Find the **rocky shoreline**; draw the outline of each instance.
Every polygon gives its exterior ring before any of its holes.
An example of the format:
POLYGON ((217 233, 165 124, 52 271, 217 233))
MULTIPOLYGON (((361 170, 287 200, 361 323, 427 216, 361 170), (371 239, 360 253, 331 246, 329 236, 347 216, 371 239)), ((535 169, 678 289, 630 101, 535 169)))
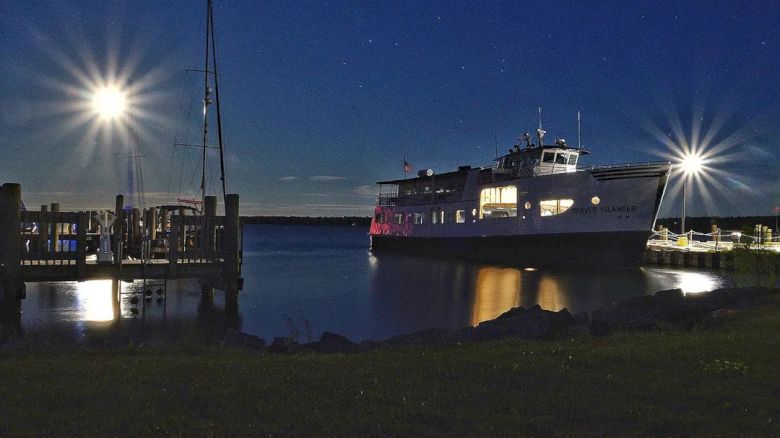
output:
POLYGON ((663 290, 654 294, 625 299, 607 308, 592 311, 588 314, 573 315, 565 309, 555 312, 542 309, 539 305, 529 308, 519 307, 511 309, 492 320, 485 321, 474 327, 466 327, 455 331, 433 328, 396 336, 380 341, 353 342, 344 336, 325 331, 317 342, 299 343, 293 338, 276 337, 269 346, 263 338, 238 332, 227 335, 224 343, 276 354, 315 353, 351 353, 406 346, 443 346, 471 342, 491 341, 511 337, 532 340, 552 340, 570 336, 606 336, 617 332, 658 331, 665 327, 691 329, 705 321, 739 310, 772 303, 772 296, 780 293, 780 289, 756 288, 733 288, 715 290, 707 293, 685 295, 680 289, 663 290))

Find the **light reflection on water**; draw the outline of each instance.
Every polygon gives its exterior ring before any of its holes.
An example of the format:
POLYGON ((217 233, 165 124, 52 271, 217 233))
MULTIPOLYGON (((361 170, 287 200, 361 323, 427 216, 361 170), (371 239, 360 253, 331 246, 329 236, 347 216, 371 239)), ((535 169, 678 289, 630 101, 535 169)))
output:
POLYGON ((114 319, 114 307, 112 297, 112 284, 111 280, 97 280, 93 281, 88 281, 76 284, 75 296, 77 299, 77 318, 84 321, 91 322, 109 321, 114 319))
POLYGON ((493 319, 508 309, 519 305, 521 292, 520 287, 520 271, 512 268, 484 267, 479 270, 477 278, 475 298, 472 312, 471 325, 475 325, 484 320, 493 319))
MULTIPOLYGON (((245 226, 243 275, 246 289, 241 292, 238 318, 230 322, 230 326, 269 339, 278 336, 287 336, 310 325, 313 338, 325 331, 340 333, 354 340, 382 339, 399 334, 435 327, 453 330, 494 318, 512 307, 539 305, 548 310, 566 309, 575 314, 607 306, 628 297, 678 287, 688 294, 727 286, 727 278, 721 273, 695 270, 648 267, 624 271, 590 271, 578 272, 524 269, 369 252, 366 231, 358 228, 319 227, 245 226)), ((197 281, 168 282, 167 297, 162 303, 156 299, 131 303, 133 292, 143 292, 143 282, 123 283, 117 309, 113 307, 111 281, 28 284, 21 323, 28 331, 55 326, 72 330, 75 339, 83 336, 95 327, 140 327, 144 335, 184 325, 209 328, 203 323, 223 314, 223 294, 216 293, 214 302, 202 302, 197 281)))

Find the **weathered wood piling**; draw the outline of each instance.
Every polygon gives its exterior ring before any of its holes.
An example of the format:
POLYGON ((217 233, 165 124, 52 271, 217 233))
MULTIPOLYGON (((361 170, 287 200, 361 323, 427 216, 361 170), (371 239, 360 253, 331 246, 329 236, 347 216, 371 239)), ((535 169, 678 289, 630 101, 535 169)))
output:
POLYGON ((658 265, 682 267, 688 267, 714 269, 730 269, 733 265, 733 255, 728 251, 686 251, 675 249, 659 249, 647 248, 645 252, 644 263, 650 265, 658 265))

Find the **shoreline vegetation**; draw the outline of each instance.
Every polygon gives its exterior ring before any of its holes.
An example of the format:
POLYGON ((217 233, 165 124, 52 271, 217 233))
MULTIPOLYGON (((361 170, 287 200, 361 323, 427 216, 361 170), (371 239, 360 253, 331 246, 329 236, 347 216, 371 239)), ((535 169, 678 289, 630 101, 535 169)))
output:
POLYGON ((149 346, 132 345, 85 348, 45 348, 21 344, 0 346, 0 435, 168 434, 223 435, 272 434, 297 435, 455 435, 644 436, 776 436, 780 430, 780 380, 776 371, 780 358, 780 289, 740 288, 685 295, 678 289, 628 299, 589 314, 571 315, 566 311, 515 308, 492 320, 451 333, 432 329, 375 342, 354 343, 338 335, 326 333, 318 342, 301 344, 291 337, 278 339, 268 345, 250 335, 227 337, 217 342, 149 346))
POLYGON ((315 217, 293 216, 243 216, 240 221, 244 224, 262 224, 285 225, 311 225, 342 226, 368 227, 371 221, 371 217, 354 216, 332 217, 315 217))

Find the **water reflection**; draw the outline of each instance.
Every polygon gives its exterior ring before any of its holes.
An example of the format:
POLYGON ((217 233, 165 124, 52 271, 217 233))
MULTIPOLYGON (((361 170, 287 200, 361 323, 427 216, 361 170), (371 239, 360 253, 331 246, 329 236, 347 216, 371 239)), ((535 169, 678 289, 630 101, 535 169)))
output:
POLYGON ((117 339, 124 341, 134 340, 140 342, 174 336, 182 336, 183 331, 194 330, 209 335, 225 328, 240 329, 240 318, 236 315, 226 315, 224 303, 224 293, 202 293, 200 286, 194 281, 146 282, 142 280, 132 282, 117 282, 110 280, 78 282, 27 283, 27 299, 22 302, 21 334, 54 336, 63 341, 83 342, 102 341, 117 339))
POLYGON ((372 254, 370 265, 371 280, 369 286, 372 294, 371 313, 372 330, 369 336, 374 339, 434 327, 456 329, 494 318, 513 307, 538 305, 547 310, 558 311, 565 308, 574 314, 608 306, 625 298, 671 288, 681 288, 686 294, 725 287, 725 278, 713 272, 656 268, 641 268, 622 271, 598 272, 535 270, 439 260, 389 254, 372 254))
POLYGON ((546 275, 542 275, 537 288, 538 291, 537 302, 543 309, 554 311, 559 311, 565 308, 568 308, 568 297, 563 291, 559 282, 554 276, 546 275))
POLYGON ((521 273, 518 269, 510 268, 484 267, 479 269, 477 277, 475 296, 470 324, 475 325, 486 320, 493 319, 510 308, 520 305, 521 287, 521 273))
POLYGON ((720 278, 715 276, 708 272, 702 272, 678 270, 674 270, 659 268, 643 268, 643 270, 649 278, 653 278, 653 282, 659 283, 668 284, 667 288, 679 288, 685 293, 699 293, 709 291, 724 286, 725 282, 720 278))
POLYGON ((77 283, 75 295, 77 301, 76 306, 78 314, 77 319, 89 322, 112 321, 115 317, 115 306, 112 297, 112 280, 96 280, 77 283))
POLYGON ((725 274, 687 269, 645 268, 623 271, 560 271, 421 258, 368 251, 365 230, 349 227, 284 227, 268 226, 245 226, 243 272, 245 287, 240 296, 239 313, 227 317, 222 292, 204 296, 196 281, 169 281, 162 301, 158 301, 157 286, 151 287, 152 297, 147 301, 143 282, 121 283, 115 295, 110 282, 60 283, 29 283, 22 307, 21 326, 26 332, 43 331, 66 333, 78 340, 94 339, 111 332, 133 339, 144 339, 192 329, 198 333, 218 332, 219 327, 237 328, 268 339, 292 334, 291 320, 301 334, 309 326, 314 339, 325 330, 342 334, 354 340, 383 339, 403 333, 435 327, 453 330, 494 318, 512 307, 540 305, 549 310, 567 309, 574 314, 606 306, 628 297, 678 287, 689 293, 726 286, 725 274))

